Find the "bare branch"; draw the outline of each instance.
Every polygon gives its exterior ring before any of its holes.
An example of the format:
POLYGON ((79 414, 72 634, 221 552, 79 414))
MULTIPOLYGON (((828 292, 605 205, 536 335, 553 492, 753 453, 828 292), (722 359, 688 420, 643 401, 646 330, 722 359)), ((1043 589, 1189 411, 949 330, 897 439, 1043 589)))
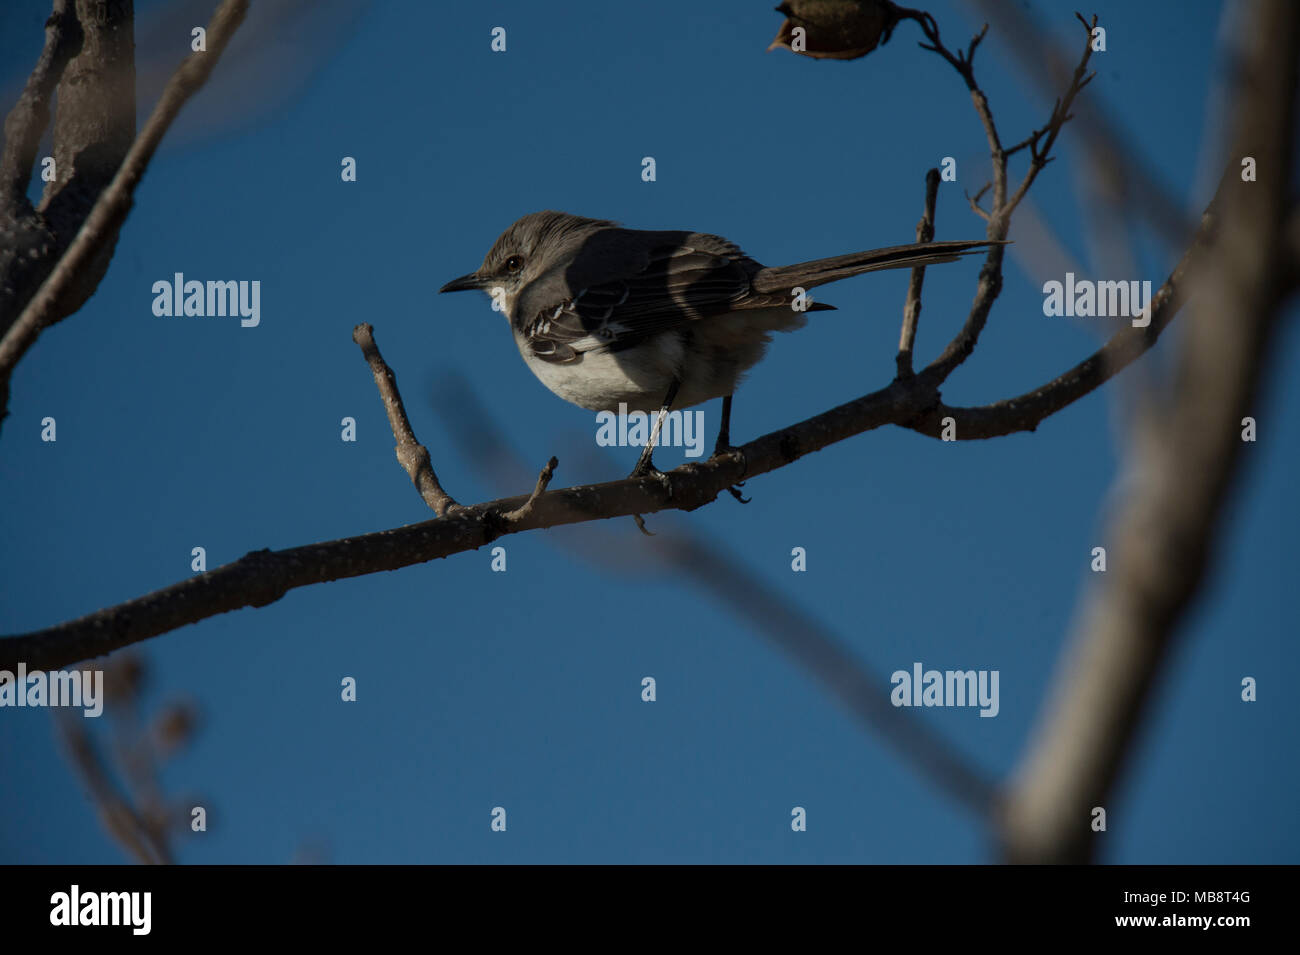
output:
MULTIPOLYGON (((1048 154, 1062 125, 1069 119, 1069 106, 1088 80, 1081 81, 1091 54, 1091 45, 1087 43, 1068 91, 1058 102, 1044 130, 1047 140, 1041 150, 1037 143, 1038 132, 1030 136, 1033 158, 1030 169, 1011 201, 1007 196, 1007 159, 1009 152, 1003 149, 987 99, 976 83, 969 60, 952 54, 944 48, 936 26, 926 31, 933 49, 955 66, 971 90, 977 111, 989 142, 993 176, 992 208, 986 213, 977 205, 983 190, 970 203, 973 210, 988 222, 987 235, 990 239, 1006 239, 1012 214, 1032 184, 1038 172, 1049 160, 1048 154)), ((965 324, 942 353, 920 375, 927 385, 937 390, 955 369, 973 352, 993 304, 1001 290, 1004 246, 996 245, 990 249, 979 277, 975 298, 965 324)), ((1024 147, 1023 143, 1012 150, 1024 147)))
MULTIPOLYGON (((970 91, 973 103, 985 132, 993 162, 994 186, 994 209, 999 209, 1005 203, 1007 186, 1005 154, 987 97, 977 83, 973 68, 973 58, 976 50, 988 31, 987 22, 971 41, 966 52, 952 53, 941 41, 937 23, 928 13, 923 18, 915 17, 930 42, 919 44, 923 49, 935 52, 952 65, 962 78, 970 91)), ((999 224, 991 223, 987 233, 989 239, 1006 239, 1006 222, 999 224)))
MULTIPOLYGON (((1144 327, 1127 326, 1111 337, 1101 349, 1041 387, 1013 398, 978 407, 951 407, 941 402, 904 426, 933 437, 941 437, 943 418, 954 418, 958 440, 987 439, 1023 431, 1034 431, 1041 421, 1098 388, 1150 349, 1186 301, 1189 271, 1213 234, 1220 200, 1217 195, 1202 218, 1202 226, 1193 244, 1150 300, 1150 324, 1144 327)), ((1227 184, 1233 172, 1230 168, 1223 179, 1227 184)))
POLYGON ((46 23, 46 40, 42 53, 17 102, 4 122, 5 143, 0 156, 0 218, 9 215, 16 219, 32 212, 26 193, 41 138, 49 123, 49 102, 67 64, 81 49, 83 38, 81 26, 71 7, 72 0, 55 0, 53 11, 46 23))
POLYGON ((69 315, 67 299, 77 283, 79 273, 94 261, 105 243, 113 240, 131 207, 134 193, 161 139, 187 100, 203 86, 248 9, 248 0, 223 0, 207 27, 208 51, 189 54, 169 81, 155 109, 131 147, 109 186, 101 193, 73 242, 12 326, 0 337, 0 419, 7 413, 8 383, 16 365, 44 329, 69 315))
MULTIPOLYGON (((785 466, 805 455, 862 432, 892 423, 938 436, 933 412, 942 404, 920 374, 755 440, 737 450, 672 470, 672 498, 659 482, 631 479, 551 491, 534 498, 531 509, 511 522, 503 517, 524 507, 532 496, 503 499, 460 509, 444 518, 356 537, 278 551, 255 551, 237 561, 147 595, 47 629, 0 639, 0 668, 14 668, 21 659, 31 668, 53 669, 125 646, 229 610, 269 604, 297 587, 407 566, 481 547, 503 535, 531 529, 675 509, 689 511, 705 505, 738 482, 785 466)), ((1138 336, 1131 328, 1119 333, 1108 345, 1116 354, 1110 359, 1094 357, 1023 400, 1033 402, 955 412, 969 416, 958 428, 958 441, 1033 429, 1043 418, 1092 390, 1123 367, 1120 356, 1132 358, 1149 348, 1182 303, 1176 271, 1153 298, 1151 326, 1138 336)))
MULTIPOLYGON (((147 670, 141 656, 129 651, 113 655, 98 671, 102 678, 100 702, 104 719, 84 719, 68 708, 53 709, 54 726, 108 834, 132 857, 145 864, 169 864, 174 861, 171 847, 173 834, 187 830, 191 815, 165 794, 161 774, 162 764, 186 745, 193 736, 197 709, 184 701, 165 702, 150 721, 142 719, 143 702, 141 692, 147 670)), ((89 682, 94 671, 82 671, 83 682, 89 682)))
MULTIPOLYGON (((136 135, 136 104, 134 74, 134 7, 131 0, 69 0, 58 3, 49 24, 62 32, 73 54, 55 75, 50 69, 40 86, 57 79, 57 110, 49 133, 52 144, 48 179, 41 199, 34 210, 26 194, 41 134, 48 121, 48 103, 23 117, 23 100, 16 108, 7 141, 8 187, 18 192, 0 199, 0 337, 7 333, 70 246, 99 198, 118 170, 136 135)), ((76 272, 61 298, 61 315, 71 314, 93 294, 107 270, 116 247, 118 231, 107 234, 85 266, 76 272)), ((0 375, 0 418, 6 403, 7 380, 0 375)))
POLYGON ((74 769, 87 787, 88 794, 98 810, 100 819, 106 831, 129 855, 142 864, 168 864, 172 861, 165 846, 157 843, 145 818, 115 786, 112 777, 83 720, 60 708, 55 708, 53 714, 56 730, 74 769))
POLYGON ((697 538, 663 535, 653 545, 694 586, 700 587, 791 657, 829 691, 846 710, 888 742, 903 760, 916 766, 943 791, 985 821, 994 808, 995 790, 985 773, 970 764, 962 753, 908 712, 893 706, 888 697, 889 678, 870 672, 838 638, 814 618, 774 593, 768 584, 753 574, 735 557, 697 538))
POLYGON ((1289 285, 1294 288, 1300 284, 1300 204, 1293 206, 1289 215, 1285 229, 1285 254, 1288 260, 1289 285))
POLYGON ((396 457, 427 505, 441 517, 463 509, 442 487, 432 467, 428 449, 416 440, 407 417, 394 374, 382 357, 374 340, 372 327, 368 322, 354 326, 353 339, 360 347, 368 363, 383 401, 391 429, 396 440, 396 457))
MULTIPOLYGON (((689 511, 708 503, 737 482, 784 466, 809 453, 887 423, 931 434, 944 413, 959 418, 959 441, 1033 429, 1044 417, 1086 394, 1152 345, 1181 303, 1177 269, 1153 300, 1152 327, 1139 333, 1126 328, 1095 356, 1031 394, 983 408, 952 409, 942 405, 937 387, 972 348, 1001 284, 1001 246, 993 249, 982 268, 975 303, 963 329, 936 362, 919 375, 899 378, 885 388, 748 443, 742 448, 672 472, 672 494, 658 481, 632 479, 547 492, 550 464, 532 494, 465 507, 455 504, 440 488, 443 517, 422 524, 277 552, 257 551, 235 562, 129 602, 43 631, 0 640, 0 666, 9 660, 50 668, 112 650, 221 612, 270 603, 295 587, 405 566, 484 546, 502 535, 531 529, 675 509, 689 511)), ((973 85, 970 59, 978 45, 978 36, 963 55, 947 54, 973 85)), ((417 456, 402 463, 418 486, 432 468, 417 456)), ((394 428, 400 448, 410 429, 403 412, 394 428)), ((376 379, 383 392, 392 375, 380 361, 376 379)), ((993 142, 998 140, 990 112, 984 109, 993 142)), ((385 398, 392 422, 400 405, 385 398)), ((1006 232, 1005 217, 989 226, 1006 232)))
POLYGON ((1032 134, 1022 145, 1027 145, 1031 153, 1030 165, 1016 191, 1007 202, 1004 214, 1009 216, 1019 204, 1044 166, 1051 161, 1050 153, 1062 128, 1072 117, 1070 110, 1077 96, 1093 77, 1086 72, 1092 51, 1092 32, 1098 22, 1095 14, 1090 24, 1078 16, 1085 29, 1084 50, 1064 95, 1056 100, 1051 116, 1047 124, 1032 134))
POLYGON ((992 186, 991 182, 985 184, 973 197, 966 191, 965 196, 972 211, 981 217, 987 222, 991 220, 990 214, 980 206, 980 199, 988 190, 992 186))
MULTIPOLYGON (((576 534, 550 535, 549 541, 602 571, 634 575, 668 568, 686 585, 718 601, 745 625, 745 631, 770 641, 839 702, 859 724, 884 737, 900 758, 987 822, 992 808, 993 788, 988 776, 911 711, 895 708, 889 701, 889 678, 867 667, 850 648, 818 620, 760 578, 728 547, 685 528, 660 535, 650 547, 620 548, 612 535, 576 534)), ((463 447, 479 472, 499 475, 499 483, 509 487, 527 467, 498 423, 482 405, 469 382, 454 377, 442 383, 443 399, 456 412, 448 416, 448 423, 458 434, 457 447, 463 447)))
MULTIPOLYGON (((912 269, 904 311, 903 325, 900 334, 899 350, 896 358, 897 372, 900 377, 911 377, 913 373, 913 352, 921 308, 921 300, 925 271, 924 265, 912 269)), ((916 228, 916 242, 933 242, 935 210, 940 175, 937 169, 931 168, 926 175, 926 189, 923 215, 916 228)))
POLYGON ((520 508, 510 511, 503 515, 503 520, 510 524, 515 524, 527 518, 533 511, 537 501, 547 488, 558 464, 557 458, 552 456, 540 473, 535 487, 532 493, 520 508))
MULTIPOLYGON (((1186 215, 1181 203, 1169 192, 1160 176, 1151 171, 1128 145, 1137 138, 1122 135, 1104 113, 1099 103, 1088 98, 1077 101, 1077 123, 1081 126, 1079 139, 1096 164, 1116 169, 1110 178, 1124 189, 1123 202, 1126 207, 1143 213, 1173 250, 1185 248, 1195 230, 1195 222, 1186 215)), ((1028 74, 1044 89, 1055 89, 1066 83, 1069 68, 1056 43, 1040 28, 1031 12, 1023 5, 992 0, 968 0, 978 11, 998 25, 999 33, 1028 74)), ((1091 76, 1078 83, 1080 89, 1087 85, 1091 76)))

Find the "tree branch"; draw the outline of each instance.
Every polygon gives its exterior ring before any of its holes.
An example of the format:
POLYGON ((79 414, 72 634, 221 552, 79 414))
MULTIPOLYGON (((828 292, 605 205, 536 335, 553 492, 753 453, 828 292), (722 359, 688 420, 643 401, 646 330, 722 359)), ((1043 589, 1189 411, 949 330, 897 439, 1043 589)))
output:
POLYGON ((765 637, 812 675, 855 718, 878 733, 904 761, 911 763, 950 797, 986 822, 995 806, 996 790, 986 774, 968 762, 968 758, 909 711, 895 707, 890 700, 888 677, 869 671, 844 644, 816 619, 785 600, 744 567, 744 563, 699 538, 674 536, 656 539, 650 546, 659 551, 676 571, 688 576, 691 585, 701 588, 746 623, 747 628, 765 637))
MULTIPOLYGON (((920 417, 909 422, 904 426, 933 437, 940 437, 945 416, 955 419, 958 440, 988 439, 1022 431, 1034 431, 1040 422, 1099 387, 1150 349, 1186 301, 1189 270, 1198 256, 1202 255, 1215 230, 1217 212, 1223 187, 1202 217, 1202 225, 1191 247, 1151 298, 1150 324, 1144 328, 1129 326, 1116 333, 1095 353, 1039 388, 1013 398, 977 407, 953 407, 940 402, 920 417)), ((1229 183, 1234 170, 1228 169, 1222 182, 1229 183)))
POLYGON ((548 487, 558 462, 557 458, 552 456, 539 474, 536 485, 532 493, 521 507, 510 511, 503 515, 503 519, 509 524, 517 524, 525 519, 532 513, 536 506, 536 502, 548 487))
POLYGON ((398 461, 410 477, 426 504, 441 517, 463 508, 443 489, 433 469, 428 449, 416 440, 407 417, 394 374, 380 354, 373 337, 373 327, 368 323, 361 323, 354 328, 353 339, 360 347, 370 367, 384 404, 391 429, 397 442, 396 453, 398 461))
POLYGON ((1030 149, 1031 162, 1017 190, 1006 203, 1005 215, 1009 216, 1023 199, 1039 173, 1051 159, 1050 153, 1064 124, 1072 118, 1071 108, 1076 97, 1095 75, 1086 73, 1092 50, 1092 32, 1097 26, 1097 16, 1093 16, 1091 24, 1076 13, 1085 30, 1084 51, 1064 95, 1055 102, 1051 116, 1045 126, 1031 134, 1024 142, 1008 152, 1007 157, 1025 145, 1030 149))
MULTIPOLYGON (((466 507, 439 519, 359 536, 278 551, 255 551, 234 562, 144 596, 44 630, 0 639, 0 668, 12 668, 22 659, 31 668, 53 669, 111 651, 227 611, 270 604, 296 587, 404 567, 484 546, 503 535, 533 529, 675 509, 689 511, 705 505, 734 484, 787 465, 809 453, 868 430, 892 423, 938 437, 942 408, 936 393, 917 375, 757 439, 738 449, 670 471, 671 497, 659 481, 627 479, 503 499, 466 507), (531 508, 509 521, 506 515, 525 508, 532 499, 531 508)), ((1034 429, 1044 418, 1089 393, 1154 344, 1184 300, 1178 288, 1187 263, 1181 263, 1153 298, 1151 325, 1144 330, 1128 328, 1116 334, 1101 351, 1040 389, 998 406, 945 410, 958 418, 957 440, 972 440, 1034 429)), ((1199 236, 1207 232, 1213 216, 1207 216, 1199 236)))
MULTIPOLYGON (((921 300, 925 271, 924 265, 912 268, 904 311, 904 316, 896 362, 898 376, 904 378, 913 376, 913 352, 921 308, 921 300)), ((931 168, 926 175, 926 189, 923 216, 916 226, 916 242, 932 242, 934 237, 935 208, 940 177, 938 170, 931 168)))
MULTIPOLYGON (((644 547, 631 548, 621 545, 611 526, 603 535, 587 524, 588 533, 553 534, 553 544, 603 573, 617 573, 632 577, 669 570, 686 586, 716 600, 744 625, 745 632, 770 641, 837 701, 857 723, 882 737, 901 759, 988 824, 995 794, 990 778, 963 753, 911 710, 899 710, 891 705, 889 677, 867 666, 833 631, 757 575, 742 558, 720 542, 684 527, 659 535, 644 547)), ((476 470, 509 487, 529 467, 513 447, 499 422, 486 411, 469 381, 453 374, 440 382, 438 406, 447 408, 446 424, 452 430, 455 446, 463 451, 476 470)))
POLYGON ((190 53, 171 78, 145 127, 136 138, 109 185, 103 190, 73 241, 17 319, 0 340, 0 421, 7 413, 8 384, 17 363, 44 329, 70 314, 85 299, 79 288, 82 271, 91 267, 107 243, 113 242, 133 202, 133 194, 162 138, 186 101, 203 85, 248 10, 248 0, 224 0, 214 14, 207 29, 208 52, 190 53))
POLYGON ((1290 0, 1268 0, 1256 6, 1257 19, 1244 34, 1256 48, 1240 57, 1237 91, 1229 114, 1235 118, 1231 157, 1257 157, 1259 181, 1245 184, 1230 169, 1224 180, 1221 222, 1212 243, 1190 271, 1196 302, 1181 340, 1170 385, 1137 405, 1132 473, 1126 477, 1124 503, 1107 530, 1109 568, 1076 618, 1080 621, 1063 658, 1043 716, 1007 794, 999 822, 1004 850, 1010 860, 1039 863, 1088 861, 1097 855, 1102 838, 1089 827, 1095 807, 1105 808, 1133 747, 1154 687, 1175 644, 1178 627, 1210 570, 1227 497, 1243 449, 1242 418, 1250 414, 1263 377, 1268 344, 1289 286, 1283 236, 1288 201, 1294 193, 1295 66, 1300 56, 1300 9, 1290 0))
POLYGON ((112 774, 82 718, 62 708, 54 708, 53 713, 56 731, 74 769, 85 784, 90 798, 97 808, 101 822, 110 836, 140 864, 170 864, 174 861, 167 845, 147 818, 113 782, 112 774))
MULTIPOLYGON (((1161 176, 1153 172, 1127 144, 1138 138, 1123 135, 1105 115, 1099 103, 1093 97, 1079 101, 1074 121, 1080 126, 1079 142, 1098 166, 1112 170, 1110 179, 1122 192, 1122 204, 1127 209, 1140 212, 1157 228, 1169 247, 1175 249, 1185 248, 1195 230, 1194 224, 1185 214, 1181 204, 1166 187, 1161 176)), ((1047 90, 1066 82, 1068 68, 1056 45, 1038 25, 1026 6, 995 0, 968 0, 999 26, 1000 35, 1021 63, 1025 72, 1047 90)))
POLYGON ((80 52, 84 36, 80 24, 70 6, 71 0, 55 0, 52 14, 46 22, 46 39, 42 53, 15 105, 6 118, 4 125, 5 141, 0 156, 0 220, 8 216, 16 219, 30 215, 32 208, 26 194, 40 141, 48 125, 50 116, 49 102, 68 62, 80 52))
MULTIPOLYGON (((987 24, 972 42, 969 55, 953 54, 941 42, 937 26, 929 15, 920 23, 931 43, 920 46, 936 52, 955 67, 970 90, 989 143, 993 177, 992 207, 986 215, 978 206, 979 193, 971 202, 972 208, 988 222, 986 234, 989 239, 1002 240, 1007 237, 1013 212, 1032 184, 1042 166, 1046 164, 1060 128, 1070 117, 1067 107, 1089 79, 1083 79, 1091 53, 1091 33, 1089 29, 1080 62, 1069 87, 1058 103, 1046 127, 1048 140, 1040 151, 1034 136, 1034 157, 1030 169, 1011 202, 1007 197, 1007 159, 1011 152, 1004 150, 986 97, 976 82, 972 62, 974 50, 987 31, 987 24)), ((927 385, 937 390, 955 369, 973 352, 992 307, 1002 288, 1002 265, 1005 246, 997 245, 990 249, 980 273, 975 298, 965 324, 940 355, 919 375, 927 385)))
MULTIPOLYGON (((425 499, 442 516, 426 523, 275 552, 265 550, 134 600, 45 630, 0 640, 0 667, 23 660, 32 668, 54 668, 116 649, 222 612, 271 603, 295 587, 402 567, 481 547, 503 535, 532 529, 674 509, 693 511, 739 481, 782 467, 809 453, 881 425, 894 424, 937 436, 939 423, 946 414, 959 419, 958 440, 968 440, 1032 429, 1045 417, 1090 392, 1152 345, 1181 303, 1181 264, 1153 299, 1151 326, 1139 334, 1130 328, 1120 332, 1099 353, 1035 392, 982 408, 954 409, 941 404, 937 385, 960 360, 940 358, 919 376, 897 379, 886 388, 750 442, 739 449, 669 473, 670 490, 654 480, 629 480, 547 491, 554 460, 542 472, 533 493, 467 507, 456 504, 437 483, 426 453, 412 435, 393 379, 365 325, 353 333, 374 373, 398 441, 398 457, 425 499)), ((976 302, 962 332, 944 353, 971 348, 1000 285, 1001 247, 995 248, 982 268, 976 302)), ((979 41, 978 36, 964 55, 946 54, 973 86, 970 62, 979 41)), ((995 145, 998 138, 986 100, 975 100, 995 145)), ((1005 217, 989 226, 1006 231, 1005 217)))

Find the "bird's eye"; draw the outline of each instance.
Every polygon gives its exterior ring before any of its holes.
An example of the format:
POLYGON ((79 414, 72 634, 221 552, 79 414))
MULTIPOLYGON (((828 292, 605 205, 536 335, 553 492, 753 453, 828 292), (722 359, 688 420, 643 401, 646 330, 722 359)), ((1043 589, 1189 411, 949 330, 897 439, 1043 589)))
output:
POLYGON ((505 267, 507 272, 514 273, 518 272, 522 268, 524 260, 521 256, 513 255, 506 260, 505 267))

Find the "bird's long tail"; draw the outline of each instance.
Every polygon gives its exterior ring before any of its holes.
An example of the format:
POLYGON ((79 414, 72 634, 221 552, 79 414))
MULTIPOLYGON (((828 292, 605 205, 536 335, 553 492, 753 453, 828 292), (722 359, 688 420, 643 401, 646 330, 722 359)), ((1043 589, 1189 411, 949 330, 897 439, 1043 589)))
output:
POLYGON ((757 292, 785 292, 794 287, 809 288, 876 270, 925 266, 954 261, 965 255, 983 251, 991 247, 1008 243, 998 240, 948 241, 911 244, 848 254, 775 268, 765 268, 754 276, 751 287, 757 292))

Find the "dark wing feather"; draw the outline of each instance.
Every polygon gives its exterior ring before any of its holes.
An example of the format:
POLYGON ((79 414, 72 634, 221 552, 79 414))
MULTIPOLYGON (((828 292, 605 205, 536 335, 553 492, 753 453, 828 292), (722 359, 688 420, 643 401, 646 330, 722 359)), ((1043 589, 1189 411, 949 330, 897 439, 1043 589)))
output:
POLYGON ((629 347, 650 336, 714 314, 728 311, 750 295, 750 277, 759 267, 726 241, 712 236, 668 233, 675 238, 653 246, 615 276, 593 276, 585 282, 581 268, 570 269, 561 281, 539 282, 521 292, 517 320, 536 357, 553 362, 573 361, 582 353, 598 349, 613 350, 629 347))

